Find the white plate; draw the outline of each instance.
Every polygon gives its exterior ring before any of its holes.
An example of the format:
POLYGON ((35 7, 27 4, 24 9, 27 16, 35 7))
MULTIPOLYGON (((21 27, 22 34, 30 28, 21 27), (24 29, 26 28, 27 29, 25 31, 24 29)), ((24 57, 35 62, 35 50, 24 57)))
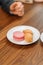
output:
POLYGON ((17 26, 11 29, 7 32, 7 39, 11 42, 15 44, 22 45, 26 45, 36 43, 34 42, 38 41, 39 37, 40 37, 40 33, 36 28, 29 26, 21 25, 23 26, 17 26), (13 39, 13 32, 18 31, 22 31, 26 29, 28 29, 32 30, 33 34, 33 42, 28 43, 24 40, 19 42, 13 39))
POLYGON ((41 38, 41 42, 43 42, 43 33, 41 33, 40 40, 41 38))

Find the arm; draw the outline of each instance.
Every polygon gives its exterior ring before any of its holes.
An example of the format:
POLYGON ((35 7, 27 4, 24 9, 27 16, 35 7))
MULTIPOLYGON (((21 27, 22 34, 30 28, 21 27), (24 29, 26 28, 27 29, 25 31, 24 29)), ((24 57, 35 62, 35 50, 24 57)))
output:
POLYGON ((9 13, 12 14, 20 16, 23 16, 24 14, 24 5, 22 4, 23 3, 16 0, 0 0, 1 5, 4 10, 9 13))
POLYGON ((0 6, 1 4, 1 0, 0 1, 0 6))
POLYGON ((3 9, 7 12, 11 11, 10 10, 10 8, 9 8, 12 3, 16 1, 14 0, 0 0, 1 5, 3 9))

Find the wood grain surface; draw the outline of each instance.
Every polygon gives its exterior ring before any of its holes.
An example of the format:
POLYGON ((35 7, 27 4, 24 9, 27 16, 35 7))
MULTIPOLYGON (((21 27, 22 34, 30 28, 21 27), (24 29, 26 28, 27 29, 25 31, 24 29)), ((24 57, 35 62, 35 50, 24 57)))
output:
POLYGON ((9 14, 5 12, 0 8, 0 65, 43 65, 43 42, 42 44, 40 40, 39 40, 34 44, 26 46, 21 46, 13 44, 7 40, 6 35, 7 31, 13 27, 17 26, 18 25, 26 25, 33 26, 39 30, 41 34, 42 31, 43 33, 43 2, 42 4, 40 3, 41 4, 36 3, 32 5, 24 4, 25 6, 25 13, 23 17, 14 16, 10 15, 9 14))

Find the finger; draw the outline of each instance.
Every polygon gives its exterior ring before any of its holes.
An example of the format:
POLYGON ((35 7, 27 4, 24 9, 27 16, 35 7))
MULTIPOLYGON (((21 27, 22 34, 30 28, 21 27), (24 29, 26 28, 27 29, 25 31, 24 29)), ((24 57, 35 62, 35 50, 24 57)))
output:
POLYGON ((18 11, 12 11, 11 10, 12 14, 17 15, 18 13, 18 11))
POLYGON ((22 5, 22 3, 17 3, 17 6, 15 8, 16 10, 20 9, 20 8, 22 5))
POLYGON ((22 11, 24 8, 23 4, 21 7, 16 10, 17 11, 22 11))
POLYGON ((23 16, 24 14, 24 10, 20 12, 18 12, 18 16, 23 16))
POLYGON ((17 3, 15 2, 10 5, 10 10, 14 10, 17 5, 17 3))
POLYGON ((24 8, 21 9, 23 10, 18 10, 18 13, 17 13, 20 17, 20 15, 24 15, 24 8))
POLYGON ((23 13, 19 13, 18 16, 23 16, 24 15, 24 11, 23 13))

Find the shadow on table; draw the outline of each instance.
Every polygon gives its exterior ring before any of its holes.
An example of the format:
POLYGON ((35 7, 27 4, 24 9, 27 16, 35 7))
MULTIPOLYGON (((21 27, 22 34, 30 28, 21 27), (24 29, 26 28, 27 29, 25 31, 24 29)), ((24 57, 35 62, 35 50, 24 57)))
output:
POLYGON ((32 44, 24 45, 20 45, 14 44, 10 42, 7 40, 9 45, 11 45, 11 47, 15 48, 19 48, 17 49, 22 48, 31 48, 35 46, 39 43, 39 40, 32 44))
POLYGON ((40 44, 42 48, 43 46, 43 42, 39 41, 42 42, 40 44))

